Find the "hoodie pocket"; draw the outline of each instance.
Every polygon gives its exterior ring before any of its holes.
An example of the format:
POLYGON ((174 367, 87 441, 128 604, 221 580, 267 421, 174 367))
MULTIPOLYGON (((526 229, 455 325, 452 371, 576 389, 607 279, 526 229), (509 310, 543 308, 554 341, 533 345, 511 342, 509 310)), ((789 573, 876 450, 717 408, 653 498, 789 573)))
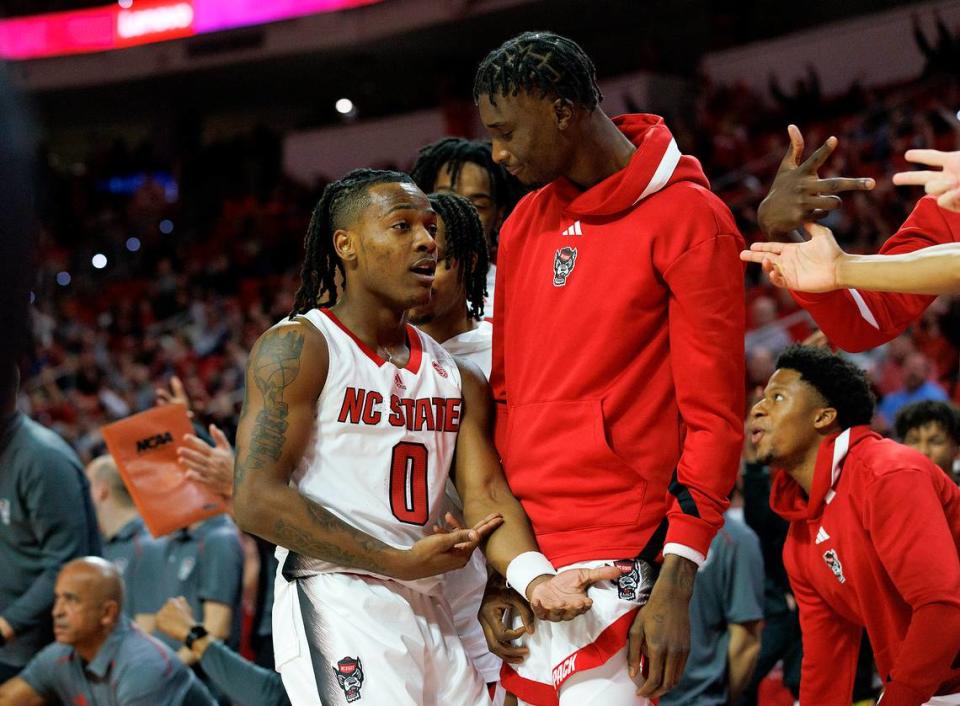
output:
POLYGON ((641 513, 646 484, 639 469, 614 451, 608 443, 601 400, 586 400, 526 404, 510 408, 508 445, 504 460, 511 488, 524 505, 538 535, 575 529, 628 525, 636 523, 641 513))

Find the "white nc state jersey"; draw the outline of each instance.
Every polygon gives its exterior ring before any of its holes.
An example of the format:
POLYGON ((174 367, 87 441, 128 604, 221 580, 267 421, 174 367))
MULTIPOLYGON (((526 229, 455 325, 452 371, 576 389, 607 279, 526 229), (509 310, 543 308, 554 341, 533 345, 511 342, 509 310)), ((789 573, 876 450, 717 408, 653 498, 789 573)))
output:
MULTIPOLYGON (((406 549, 428 534, 441 517, 445 485, 449 475, 463 409, 460 374, 454 358, 428 336, 407 325, 410 360, 403 369, 387 362, 358 339, 328 309, 315 309, 303 315, 324 335, 329 351, 329 366, 325 385, 318 401, 314 436, 292 482, 300 492, 352 526, 395 548, 406 549)), ((282 570, 288 577, 328 572, 372 573, 293 553, 278 547, 282 570)), ((430 591, 441 579, 434 577, 407 584, 419 590, 430 591)))

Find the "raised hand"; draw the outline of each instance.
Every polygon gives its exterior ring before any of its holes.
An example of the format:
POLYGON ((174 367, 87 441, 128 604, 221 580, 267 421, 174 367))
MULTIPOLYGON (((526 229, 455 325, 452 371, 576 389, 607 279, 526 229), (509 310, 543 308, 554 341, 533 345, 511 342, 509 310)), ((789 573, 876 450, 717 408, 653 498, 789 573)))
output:
POLYGON ((187 409, 188 417, 193 418, 194 414, 192 410, 189 397, 182 382, 177 375, 171 376, 169 389, 162 387, 155 388, 156 401, 156 405, 159 406, 166 404, 183 404, 187 409))
POLYGON ((789 234, 805 222, 818 220, 842 205, 841 198, 835 194, 848 191, 868 191, 876 185, 872 178, 855 178, 841 177, 820 179, 817 172, 839 143, 835 137, 831 137, 801 164, 804 148, 804 140, 798 128, 792 124, 787 127, 790 144, 768 193, 758 209, 759 226, 770 240, 787 240, 789 234))
POLYGON ((505 662, 515 664, 522 662, 530 650, 525 647, 514 645, 513 641, 525 634, 532 634, 534 630, 534 615, 529 604, 519 593, 508 587, 498 574, 493 574, 488 582, 478 615, 479 620, 490 651, 505 662), (521 626, 517 628, 509 628, 510 622, 515 615, 521 619, 521 626))
POLYGON ((183 438, 183 446, 177 447, 178 460, 187 468, 186 478, 206 485, 219 495, 227 499, 231 498, 233 494, 234 466, 235 457, 233 448, 223 432, 215 425, 211 424, 208 428, 216 446, 211 446, 193 434, 186 434, 183 438))
POLYGON ((830 229, 809 222, 804 227, 811 239, 802 243, 753 243, 750 250, 742 251, 740 257, 742 261, 759 263, 776 286, 804 292, 826 292, 840 288, 837 277, 837 266, 845 254, 837 244, 830 229))
POLYGON ((471 529, 463 529, 452 514, 448 513, 445 519, 450 528, 435 526, 433 534, 417 541, 410 549, 400 552, 390 575, 402 580, 413 580, 435 575, 462 568, 467 562, 481 541, 504 522, 501 514, 490 514, 471 529))
POLYGON ((893 183, 897 185, 922 185, 927 194, 937 196, 938 205, 945 209, 960 213, 960 151, 946 152, 930 149, 911 149, 904 154, 907 161, 933 167, 939 167, 939 170, 930 170, 899 172, 893 176, 893 183))
POLYGON ((581 568, 564 571, 554 576, 543 576, 533 580, 527 588, 527 597, 537 618, 558 622, 570 620, 590 609, 592 601, 587 595, 587 588, 600 581, 617 579, 620 575, 619 569, 613 565, 591 569, 581 568))

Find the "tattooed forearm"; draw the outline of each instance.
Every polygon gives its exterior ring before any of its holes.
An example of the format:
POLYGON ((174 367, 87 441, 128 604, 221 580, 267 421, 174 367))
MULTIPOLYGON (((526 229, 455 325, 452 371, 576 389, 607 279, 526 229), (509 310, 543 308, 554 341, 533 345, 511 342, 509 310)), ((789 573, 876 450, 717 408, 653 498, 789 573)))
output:
POLYGON ((314 502, 303 498, 307 516, 310 520, 309 527, 296 526, 281 518, 276 520, 274 527, 278 544, 306 556, 332 562, 347 567, 388 574, 390 569, 387 565, 387 559, 392 550, 389 546, 344 522, 314 502), (321 533, 331 539, 320 539, 317 535, 321 533))
MULTIPOLYGON (((296 378, 300 371, 304 335, 292 330, 286 333, 280 332, 264 338, 254 352, 250 367, 255 383, 263 398, 263 405, 257 415, 250 438, 249 449, 237 449, 243 452, 243 461, 239 452, 235 469, 235 487, 239 486, 249 470, 259 470, 266 462, 279 460, 286 439, 288 407, 283 398, 284 391, 296 378)), ((247 410, 247 396, 245 392, 244 415, 247 410)))

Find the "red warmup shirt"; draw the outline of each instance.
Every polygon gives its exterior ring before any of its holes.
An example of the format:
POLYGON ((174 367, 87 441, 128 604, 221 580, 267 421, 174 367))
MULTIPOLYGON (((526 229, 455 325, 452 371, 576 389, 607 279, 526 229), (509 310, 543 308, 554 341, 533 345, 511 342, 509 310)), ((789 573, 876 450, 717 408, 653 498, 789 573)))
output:
MULTIPOLYGON (((790 290, 797 303, 809 312, 833 344, 847 351, 858 352, 878 346, 896 337, 926 309, 935 297, 922 295, 860 291, 855 289, 821 293, 804 293, 790 290)), ((960 242, 960 214, 940 208, 934 196, 925 196, 917 204, 913 211, 897 232, 888 239, 880 249, 880 254, 901 254, 940 244, 960 242)))
POLYGON ((742 241, 729 210, 712 194, 697 160, 681 154, 661 117, 629 114, 614 121, 637 148, 626 168, 584 191, 562 178, 523 198, 501 231, 495 297, 492 385, 498 403, 497 440, 509 483, 530 518, 541 548, 556 567, 583 560, 634 557, 644 549, 654 557, 664 540, 681 546, 680 554, 705 556, 712 538, 722 523, 726 500, 736 474, 742 440, 744 300, 742 269, 737 258, 742 241))
POLYGON ((960 490, 941 469, 915 450, 883 438, 860 425, 824 442, 819 451, 809 500, 796 481, 783 471, 776 474, 771 491, 771 507, 791 523, 784 551, 784 562, 800 611, 803 651, 800 699, 801 706, 850 706, 862 629, 866 628, 885 690, 881 706, 919 706, 934 696, 960 692, 960 605, 960 490))

